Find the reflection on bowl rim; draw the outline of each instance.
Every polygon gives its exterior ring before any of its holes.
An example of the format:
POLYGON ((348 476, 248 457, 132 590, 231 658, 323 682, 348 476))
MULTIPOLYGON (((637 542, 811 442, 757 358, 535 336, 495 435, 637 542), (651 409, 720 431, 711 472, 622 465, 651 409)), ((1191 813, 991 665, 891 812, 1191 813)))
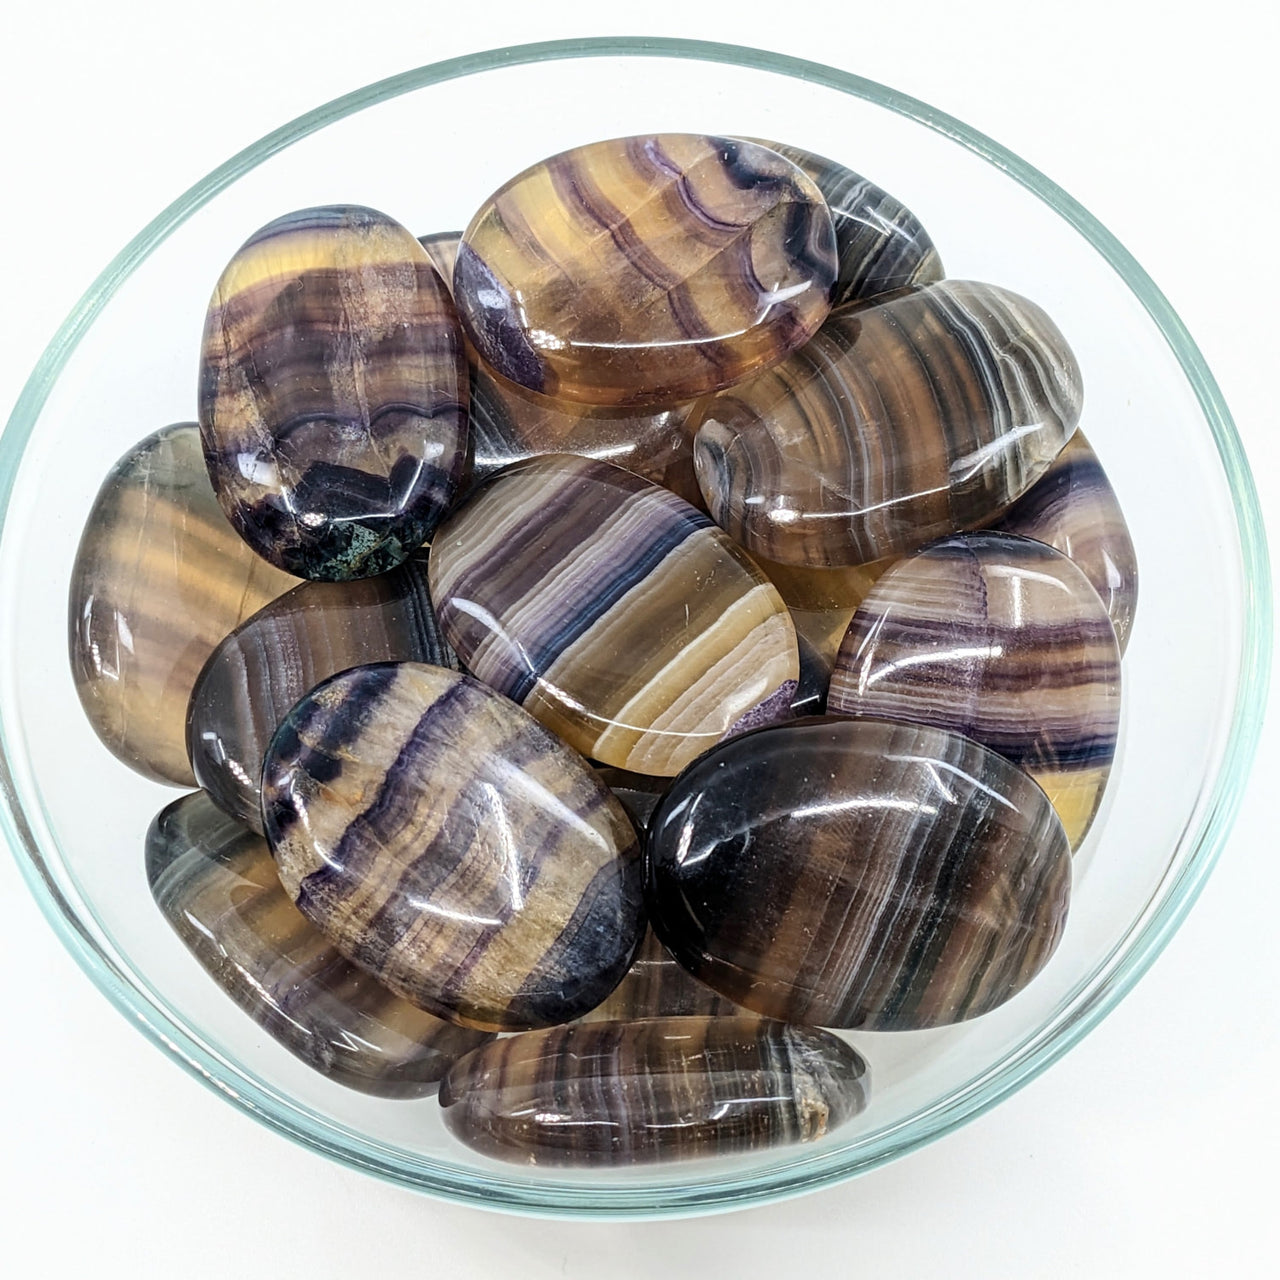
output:
POLYGON ((995 166, 1037 196, 1085 238, 1136 295, 1178 360, 1210 428, 1232 494, 1242 554, 1244 616, 1239 681, 1229 737, 1197 830, 1182 837, 1191 852, 1163 881, 1140 918, 1061 1004, 1053 1020, 1033 1032, 1003 1060, 947 1097, 852 1150, 801 1153, 772 1169, 719 1177, 713 1167, 697 1185, 668 1185, 652 1182, 606 1186, 584 1182, 531 1185, 511 1180, 499 1169, 482 1174, 397 1151, 325 1119, 243 1074, 188 1031, 144 980, 91 936, 44 858, 17 797, 4 728, 0 722, 0 826, 42 911, 80 966, 122 1013, 183 1067, 263 1123, 314 1151, 386 1180, 457 1202, 527 1214, 577 1218, 622 1218, 680 1216, 776 1200, 842 1181, 924 1145, 987 1110, 1051 1065, 1111 1010, 1151 965, 1194 903, 1218 856, 1241 800, 1264 716, 1271 650, 1271 587, 1261 511, 1242 445, 1216 382, 1177 314, 1136 261, 1082 206, 1030 165, 977 131, 920 101, 860 77, 806 60, 733 45, 677 39, 604 37, 552 41, 485 51, 407 71, 342 96, 284 125, 234 156, 170 204, 125 247, 93 283, 55 335, 24 386, 0 441, 0 530, 23 450, 58 375, 87 330, 130 274, 188 217, 244 174, 286 147, 348 115, 415 90, 472 74, 549 60, 612 57, 660 57, 719 63, 790 76, 863 99, 940 133, 995 166))

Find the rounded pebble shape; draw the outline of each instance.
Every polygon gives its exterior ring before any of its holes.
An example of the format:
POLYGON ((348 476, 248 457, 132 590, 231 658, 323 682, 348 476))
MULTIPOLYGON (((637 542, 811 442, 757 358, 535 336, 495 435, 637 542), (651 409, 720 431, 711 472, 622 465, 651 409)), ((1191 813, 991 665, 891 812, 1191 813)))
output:
POLYGON ((733 384, 783 358, 814 335, 826 315, 837 264, 832 217, 816 185, 790 161, 757 144, 716 137, 664 134, 608 140, 575 148, 535 164, 509 181, 484 203, 465 232, 454 271, 455 298, 468 336, 488 365, 510 381, 557 398, 602 405, 649 405, 686 401, 733 384))
POLYGON ((1138 590, 1138 569, 1135 549, 1118 499, 1094 450, 1079 429, 1047 472, 990 528, 1027 537, 1046 544, 1065 554, 1082 570, 1104 602, 1113 625, 1122 655, 1126 648, 1136 610, 1138 590))
POLYGON ((423 248, 407 230, 385 215, 358 205, 304 209, 268 223, 239 249, 217 283, 206 320, 200 370, 199 415, 208 471, 227 516, 250 545, 272 563, 306 579, 344 580, 382 573, 401 563, 428 538, 453 495, 466 457, 468 385, 462 337, 451 296, 423 248))
POLYGON ((701 980, 752 1011, 796 1023, 890 1031, 937 1027, 979 1016, 1005 1002, 1029 983, 1053 954, 1066 920, 1071 880, 1071 852, 1061 823, 1040 787, 1001 756, 964 737, 922 725, 820 717, 769 728, 721 744, 678 778, 653 815, 647 839, 646 874, 651 924, 678 961, 701 980))
POLYGON ((643 920, 640 858, 634 831, 624 810, 581 759, 515 706, 467 675, 413 662, 356 667, 321 684, 292 708, 271 743, 262 773, 265 829, 285 888, 300 909, 341 952, 410 1002, 451 1021, 485 1030, 517 1030, 569 1021, 599 1004, 623 977, 639 944, 643 920))
POLYGON ((343 958, 299 912, 284 893, 266 841, 217 809, 205 793, 197 792, 175 801, 154 818, 146 839, 146 871, 151 892, 166 919, 202 967, 239 1006, 288 1051, 336 1083, 382 1098, 418 1098, 431 1094, 452 1062, 489 1039, 485 1033, 454 1026, 394 996, 372 977, 343 958))
POLYGON ((606 764, 650 775, 673 776, 705 749, 759 717, 785 717, 799 673, 795 631, 780 597, 747 556, 701 513, 669 492, 603 462, 566 455, 551 455, 514 466, 498 475, 448 518, 433 542, 429 560, 431 591, 445 635, 470 673, 520 704, 582 754, 606 764))
POLYGON ((242 620, 299 582, 256 556, 226 520, 208 480, 196 424, 166 427, 143 440, 115 464, 95 499, 80 540, 69 589, 69 655, 74 681, 83 709, 100 741, 122 762, 149 779, 179 786, 196 785, 187 755, 185 729, 187 702, 202 666, 220 640, 242 620))
POLYGON ((467 1146, 497 1160, 546 1166, 617 1166, 747 1153, 783 1144, 821 1139, 866 1106, 869 1080, 866 1063, 856 1051, 828 1032, 751 1018, 715 1017, 579 1024, 494 1041, 454 1064, 439 1092, 446 1127, 467 1146))
POLYGON ((376 578, 339 583, 307 582, 253 615, 222 641, 204 666, 192 692, 187 721, 188 747, 196 779, 221 809, 260 833, 263 828, 260 803, 261 770, 268 744, 287 712, 301 697, 325 679, 351 667, 384 661, 413 661, 457 669, 457 658, 441 634, 429 596, 425 553, 419 552, 402 566, 376 578))
POLYGON ((919 219, 902 203, 874 183, 835 161, 802 149, 761 139, 750 139, 784 156, 812 178, 827 202, 833 217, 838 257, 838 274, 832 290, 833 306, 861 300, 906 287, 940 281, 945 274, 939 254, 919 219))
POLYGON ((864 564, 909 553, 937 537, 988 522, 1036 481, 1056 458, 1079 420, 1083 395, 1079 367, 1062 334, 1039 306, 1007 290, 978 282, 944 281, 835 311, 812 342, 786 361, 733 391, 702 400, 691 413, 696 473, 712 517, 752 554, 787 564, 826 568, 864 564))
POLYGON ((1031 774, 1057 809, 1073 848, 1079 846, 1099 806, 1114 757, 1120 717, 1121 655, 1104 605, 1081 570, 1065 556, 1044 544, 1009 534, 984 532, 949 537, 896 564, 878 580, 855 613, 838 655, 829 690, 829 712, 934 725, 976 739, 1031 774))

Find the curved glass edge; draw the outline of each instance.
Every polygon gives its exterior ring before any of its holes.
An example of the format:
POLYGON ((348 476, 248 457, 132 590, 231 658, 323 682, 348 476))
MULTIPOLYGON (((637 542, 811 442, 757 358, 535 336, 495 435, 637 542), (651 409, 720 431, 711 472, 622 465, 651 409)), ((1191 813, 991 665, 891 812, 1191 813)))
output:
POLYGON ((330 1159, 393 1183, 460 1203, 532 1216, 613 1219, 689 1216, 789 1198, 845 1180, 926 1145, 994 1106, 1054 1063, 1108 1013, 1145 973, 1191 909, 1215 863, 1240 804, 1265 714, 1272 639, 1271 580, 1261 509, 1243 447, 1215 379, 1182 322, 1153 281, 1120 242, 1074 199, 1034 167, 966 124, 912 97, 856 75, 798 58, 730 44, 661 38, 603 37, 544 42, 480 52, 407 71, 344 95, 282 126, 241 151, 175 200, 130 241, 87 290, 54 336, 28 379, 0 438, 0 526, 6 513, 21 455, 53 384, 84 333, 132 271, 189 216, 243 174, 293 143, 363 108, 429 86, 483 71, 556 59, 599 57, 660 57, 721 63, 790 76, 870 101, 941 133, 1000 169, 1044 201, 1089 241, 1136 295, 1171 348, 1197 397, 1221 458, 1235 506, 1242 555, 1244 624, 1232 728, 1192 852, 1108 974, 1083 999, 1033 1036, 1014 1056, 951 1098, 891 1131, 851 1159, 845 1151, 816 1156, 785 1168, 694 1187, 611 1188, 525 1184, 434 1169, 414 1174, 381 1157, 373 1144, 342 1142, 332 1124, 298 1113, 296 1122, 275 1112, 282 1100, 238 1074, 235 1089, 219 1076, 227 1066, 157 1006, 139 999, 135 985, 82 927, 44 863, 19 806, 0 724, 0 828, 14 851, 21 873, 52 927, 84 971, 123 1014, 185 1069, 272 1129, 330 1159))

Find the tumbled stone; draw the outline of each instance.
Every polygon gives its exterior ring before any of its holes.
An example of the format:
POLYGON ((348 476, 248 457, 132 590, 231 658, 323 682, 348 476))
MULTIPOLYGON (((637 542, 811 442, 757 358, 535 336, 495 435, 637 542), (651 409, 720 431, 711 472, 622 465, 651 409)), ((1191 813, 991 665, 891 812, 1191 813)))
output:
POLYGON ((181 786, 195 785, 185 740, 187 702, 202 665, 220 640, 243 619, 299 582, 256 556, 227 521, 208 482, 195 423, 166 427, 143 440, 115 464, 94 501, 78 548, 69 590, 69 653, 77 694, 95 733, 116 757, 147 778, 181 786))
POLYGON ((224 811, 261 833, 260 784, 263 761, 270 739, 291 707, 321 681, 351 667, 386 661, 414 661, 457 669, 457 659, 440 632, 429 595, 425 552, 384 576, 341 583, 307 582, 253 615, 222 641, 204 666, 193 690, 188 717, 188 748, 197 781, 224 811))
POLYGON ((453 273, 462 231, 439 233, 418 237, 418 241, 452 295, 453 273))
POLYGON ((861 1111, 867 1102, 868 1076, 865 1060, 845 1043, 827 1032, 754 1018, 660 1018, 632 1023, 592 1023, 528 1033, 496 1041, 457 1062, 444 1081, 439 1094, 446 1128, 471 1148, 499 1160, 540 1165, 614 1166, 745 1153, 783 1144, 819 1140, 861 1111))
POLYGON ((1067 912, 1071 875, 1070 849, 1061 823, 1038 785, 1004 758, 969 739, 928 726, 823 717, 767 728, 719 745, 677 779, 651 819, 646 856, 650 918, 655 932, 681 964, 705 983, 753 1011, 792 1022, 873 1030, 907 1030, 951 1024, 983 1014, 1015 995, 1041 970, 1059 941, 1067 912))
POLYGON ((1136 608, 1138 589, 1138 573, 1135 549, 1117 497, 1098 458, 1082 432, 1077 430, 1048 471, 990 527, 1046 543, 1069 557, 1083 571, 1107 607, 1122 654, 1126 648, 1136 608))
POLYGON ((595 772, 624 807, 638 832, 642 832, 646 827, 653 810, 661 796, 670 785, 671 777, 656 777, 610 766, 596 764, 595 772))
POLYGON ((644 405, 681 402, 726 387, 779 360, 813 336, 829 309, 829 292, 837 267, 832 218, 816 185, 790 161, 757 144, 717 137, 665 134, 611 140, 578 147, 536 164, 506 183, 481 207, 464 234, 454 272, 455 299, 468 336, 489 365, 510 381, 557 398, 604 405, 644 405))
POLYGON ((1055 459, 1078 422, 1083 395, 1079 368, 1062 334, 1039 306, 995 285, 943 281, 834 312, 813 341, 786 361, 742 386, 700 402, 691 415, 697 476, 712 517, 752 554, 787 564, 823 567, 869 564, 885 557, 905 555, 939 536, 987 523, 1035 482, 1055 459))
POLYGON ((833 216, 838 256, 838 274, 832 290, 833 306, 866 299, 909 286, 934 282, 945 277, 942 262, 930 237, 912 211, 880 187, 835 161, 802 149, 761 139, 752 139, 788 158, 812 178, 827 202, 833 216))
POLYGON ((282 882, 300 909, 341 952, 404 998, 448 1020, 486 1030, 513 1030, 569 1021, 599 1004, 622 979, 638 946, 642 927, 641 874, 635 833, 623 809, 583 761, 525 713, 468 675, 411 662, 356 667, 321 684, 291 709, 270 745, 263 771, 263 816, 282 882))
POLYGON ((1081 842, 1100 803, 1114 756, 1120 716, 1120 653, 1106 608, 1081 570, 1061 553, 1041 543, 1005 533, 981 532, 949 537, 894 565, 877 581, 855 614, 839 652, 828 695, 829 712, 928 724, 972 737, 1024 769, 1042 786, 1056 808, 1073 848, 1081 842))
POLYGON ((453 495, 466 453, 467 380, 461 333, 449 292, 416 238, 386 215, 355 205, 306 209, 277 219, 257 232, 237 251, 215 288, 205 326, 200 379, 200 420, 209 474, 227 515, 249 544, 272 563, 302 577, 334 581, 369 576, 397 566, 427 539, 453 495))
POLYGON ((146 871, 151 891, 166 919, 203 968, 240 1007, 291 1053, 335 1082, 383 1098, 417 1098, 434 1092, 439 1079, 457 1058, 484 1043, 488 1035, 447 1023, 391 994, 370 975, 346 961, 299 912, 284 893, 266 841, 218 810, 204 793, 194 793, 170 804, 153 820, 146 840, 146 871))
POLYGON ((709 746, 751 723, 788 714, 799 670, 795 632, 780 597, 746 555, 702 514, 674 495, 609 464, 563 454, 517 464, 493 479, 447 520, 434 540, 429 559, 431 590, 444 633, 468 671, 520 704, 578 751, 605 764, 658 776, 672 776, 709 746))

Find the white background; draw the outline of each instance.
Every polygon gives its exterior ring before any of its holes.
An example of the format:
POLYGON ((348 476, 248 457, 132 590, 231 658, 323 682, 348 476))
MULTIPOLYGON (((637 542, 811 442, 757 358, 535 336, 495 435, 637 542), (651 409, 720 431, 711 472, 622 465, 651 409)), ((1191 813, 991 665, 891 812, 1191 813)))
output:
MULTIPOLYGON (((1272 714, 1245 805, 1220 865, 1192 916, 1147 977, 1100 1028, 1041 1079, 963 1131, 864 1179, 798 1201, 718 1218, 662 1224, 581 1225, 496 1218, 386 1187, 302 1152, 239 1114, 154 1051, 91 987, 42 920, 8 856, 0 855, 0 1275, 332 1278, 383 1273, 458 1278, 808 1276, 1089 1277, 1275 1276, 1280 1136, 1280 858, 1274 816, 1280 718, 1272 714)), ((682 35, 751 44, 831 63, 918 96, 990 134, 1057 180, 1118 235, 1171 298, 1216 372, 1249 450, 1273 534, 1280 528, 1280 447, 1277 443, 1278 135, 1274 80, 1280 25, 1270 0, 1186 4, 1129 0, 921 0, 877 6, 845 0, 772 3, 649 0, 635 12, 601 3, 266 0, 15 4, 0 5, 0 419, 56 326, 101 267, 163 205, 229 155, 279 123, 343 92, 407 67, 500 44, 580 34, 682 35)))

